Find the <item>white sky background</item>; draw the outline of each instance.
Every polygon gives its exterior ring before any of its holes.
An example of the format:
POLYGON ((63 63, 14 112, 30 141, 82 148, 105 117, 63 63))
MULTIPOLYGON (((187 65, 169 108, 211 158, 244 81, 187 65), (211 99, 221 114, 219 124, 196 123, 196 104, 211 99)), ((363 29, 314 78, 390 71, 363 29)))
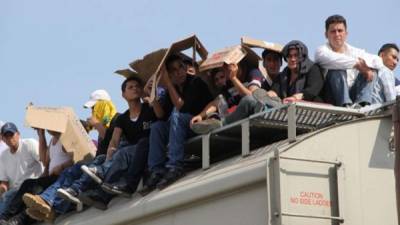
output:
MULTIPOLYGON (((383 43, 390 42, 400 43, 400 27, 399 22, 400 0, 338 0, 334 1, 314 0, 295 1, 291 0, 260 1, 250 0, 243 1, 213 0, 192 1, 164 0, 117 0, 113 1, 99 0, 0 0, 0 120, 15 122, 24 137, 37 137, 32 129, 24 127, 25 106, 30 102, 40 106, 72 106, 80 118, 89 117, 90 111, 81 107, 92 91, 100 88, 108 90, 119 112, 125 111, 127 106, 121 96, 120 85, 123 80, 120 76, 113 74, 116 69, 127 68, 129 62, 157 49, 169 46, 172 42, 196 33, 209 52, 240 43, 240 36, 246 36, 283 44, 295 39, 303 41, 308 47, 312 58, 317 47, 325 42, 324 31, 324 20, 332 14, 341 14, 347 19, 349 35, 348 42, 353 45, 375 54, 383 43)), ((400 73, 398 68, 395 73, 400 73)))

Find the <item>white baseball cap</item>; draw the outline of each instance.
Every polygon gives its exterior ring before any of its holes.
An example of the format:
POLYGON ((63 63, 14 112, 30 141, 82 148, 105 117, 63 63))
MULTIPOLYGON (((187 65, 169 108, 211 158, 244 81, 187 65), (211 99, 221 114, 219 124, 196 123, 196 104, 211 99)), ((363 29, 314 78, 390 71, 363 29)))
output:
POLYGON ((85 108, 91 108, 95 105, 98 100, 109 100, 110 102, 111 98, 110 95, 105 90, 99 89, 100 90, 95 90, 95 91, 91 93, 89 101, 87 101, 84 105, 85 108))

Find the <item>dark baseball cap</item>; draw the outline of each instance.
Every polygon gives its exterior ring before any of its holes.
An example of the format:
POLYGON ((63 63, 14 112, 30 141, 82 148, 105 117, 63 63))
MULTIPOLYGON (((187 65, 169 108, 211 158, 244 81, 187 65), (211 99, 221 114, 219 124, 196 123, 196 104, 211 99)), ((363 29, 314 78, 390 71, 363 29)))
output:
POLYGON ((1 129, 1 135, 5 135, 6 133, 10 133, 14 134, 14 133, 18 132, 18 130, 15 124, 11 122, 8 122, 4 124, 1 129))

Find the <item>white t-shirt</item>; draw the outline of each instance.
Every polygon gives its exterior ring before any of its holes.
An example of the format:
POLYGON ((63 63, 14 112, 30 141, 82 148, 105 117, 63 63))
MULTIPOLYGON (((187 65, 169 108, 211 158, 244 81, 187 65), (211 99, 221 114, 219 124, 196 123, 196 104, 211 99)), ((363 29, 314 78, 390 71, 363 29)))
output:
POLYGON ((22 184, 24 180, 31 178, 35 178, 39 177, 42 173, 44 169, 42 164, 39 160, 39 149, 38 142, 34 139, 20 139, 18 149, 13 155, 8 148, 0 154, 0 180, 9 182, 9 189, 18 188, 22 184))
POLYGON ((1 139, 0 142, 0 156, 1 154, 4 150, 8 149, 8 147, 1 139))
POLYGON ((50 141, 49 150, 49 159, 50 157, 49 170, 50 174, 52 174, 52 172, 55 167, 64 163, 71 160, 71 155, 70 155, 65 152, 64 153, 63 147, 60 140, 55 144, 53 146, 53 140, 50 141))

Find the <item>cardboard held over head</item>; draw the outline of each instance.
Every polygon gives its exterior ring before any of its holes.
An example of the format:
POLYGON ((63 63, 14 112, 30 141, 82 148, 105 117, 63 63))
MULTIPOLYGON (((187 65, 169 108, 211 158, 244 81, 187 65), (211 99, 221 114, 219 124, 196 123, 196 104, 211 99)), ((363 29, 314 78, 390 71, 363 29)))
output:
POLYGON ((224 48, 215 52, 209 57, 201 63, 200 67, 200 71, 204 71, 212 69, 221 67, 225 64, 237 64, 243 60, 246 60, 247 64, 251 67, 257 68, 260 58, 256 53, 249 48, 245 46, 239 45, 230 47, 224 48))
POLYGON ((266 49, 280 53, 282 52, 283 46, 279 44, 270 42, 263 41, 248 37, 242 37, 241 40, 242 45, 246 46, 250 48, 253 47, 266 49))
POLYGON ((73 153, 73 158, 74 162, 90 160, 94 157, 96 151, 96 147, 82 125, 79 119, 74 112, 72 108, 66 107, 59 108, 47 107, 28 106, 26 111, 25 124, 33 128, 38 128, 61 132, 60 140, 66 151, 73 153))
POLYGON ((189 37, 178 41, 173 43, 168 49, 163 48, 150 53, 146 55, 141 59, 136 60, 130 63, 130 67, 134 70, 125 71, 127 70, 120 70, 115 72, 126 77, 132 76, 139 75, 145 83, 151 82, 153 83, 150 97, 150 101, 154 101, 156 94, 156 88, 159 82, 160 78, 159 73, 167 58, 172 54, 180 54, 183 58, 192 60, 194 65, 196 61, 196 53, 200 56, 202 60, 206 59, 208 53, 206 49, 200 41, 195 35, 189 37), (191 57, 187 56, 181 52, 190 48, 194 49, 191 57))

